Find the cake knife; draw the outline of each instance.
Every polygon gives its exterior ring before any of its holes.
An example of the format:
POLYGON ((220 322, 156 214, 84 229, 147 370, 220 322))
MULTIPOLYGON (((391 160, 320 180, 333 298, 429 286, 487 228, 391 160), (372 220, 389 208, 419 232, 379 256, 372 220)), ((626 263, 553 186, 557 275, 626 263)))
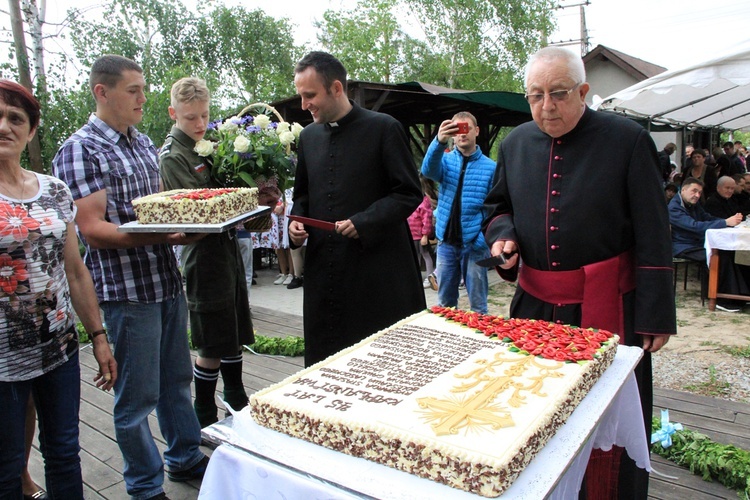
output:
POLYGON ((476 264, 482 267, 491 268, 502 265, 506 263, 508 258, 509 258, 513 255, 509 254, 502 253, 495 256, 477 261, 476 264))

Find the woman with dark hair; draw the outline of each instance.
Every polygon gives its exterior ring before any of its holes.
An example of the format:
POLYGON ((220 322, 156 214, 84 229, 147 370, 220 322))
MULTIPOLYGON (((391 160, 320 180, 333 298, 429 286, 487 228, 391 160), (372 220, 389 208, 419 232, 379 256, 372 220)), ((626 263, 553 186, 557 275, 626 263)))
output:
POLYGON ((40 447, 45 463, 45 477, 49 498, 72 499, 83 498, 78 436, 78 414, 80 402, 80 373, 74 309, 92 340, 94 354, 100 368, 95 379, 96 386, 109 391, 117 376, 116 363, 107 342, 91 277, 80 256, 74 223, 75 205, 67 186, 56 178, 25 170, 21 165, 21 154, 36 132, 40 117, 40 105, 29 91, 15 82, 0 79, 0 402, 0 498, 22 498, 21 476, 25 463, 25 439, 27 404, 31 394, 38 413, 40 447))

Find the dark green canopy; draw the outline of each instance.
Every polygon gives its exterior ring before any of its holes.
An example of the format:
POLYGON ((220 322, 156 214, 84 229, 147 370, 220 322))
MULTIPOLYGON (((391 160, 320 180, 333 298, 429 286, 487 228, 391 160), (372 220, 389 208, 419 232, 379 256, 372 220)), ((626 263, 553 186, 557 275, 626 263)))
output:
MULTIPOLYGON (((358 81, 348 81, 348 96, 365 108, 389 114, 401 122, 409 133, 410 139, 417 150, 423 154, 427 146, 434 136, 440 123, 444 120, 449 119, 459 111, 467 111, 473 114, 477 119, 480 130, 478 142, 483 151, 488 152, 496 138, 500 128, 516 126, 531 119, 530 108, 522 94, 511 92, 471 91, 441 87, 419 82, 410 82, 399 84, 387 84, 358 81)), ((291 122, 295 121, 305 125, 312 121, 310 114, 302 109, 299 95, 271 103, 285 120, 291 122)))

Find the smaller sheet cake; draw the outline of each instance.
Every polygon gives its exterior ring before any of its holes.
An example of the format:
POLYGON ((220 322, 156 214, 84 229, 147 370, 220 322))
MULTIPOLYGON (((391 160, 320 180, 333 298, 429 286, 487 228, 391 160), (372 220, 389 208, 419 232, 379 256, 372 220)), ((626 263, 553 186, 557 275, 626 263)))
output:
POLYGON ((489 497, 501 495, 563 423, 614 359, 618 337, 603 330, 582 329, 540 321, 507 319, 435 306, 432 311, 416 314, 250 397, 249 410, 257 424, 354 456, 365 458, 432 480, 489 497))
POLYGON ((149 195, 135 199, 132 203, 139 224, 220 224, 242 214, 255 210, 258 206, 258 188, 218 188, 216 189, 178 189, 149 195))

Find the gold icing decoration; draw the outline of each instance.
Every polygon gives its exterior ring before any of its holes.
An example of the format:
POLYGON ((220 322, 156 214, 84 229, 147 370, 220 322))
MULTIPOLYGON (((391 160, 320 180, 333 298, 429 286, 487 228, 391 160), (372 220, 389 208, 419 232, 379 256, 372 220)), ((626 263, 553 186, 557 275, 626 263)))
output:
POLYGON ((452 393, 461 395, 450 395, 442 399, 428 397, 416 399, 419 406, 424 409, 422 418, 428 422, 433 422, 431 426, 436 435, 457 434, 462 428, 478 430, 488 426, 495 430, 516 425, 507 406, 517 408, 526 403, 526 397, 522 392, 528 392, 539 397, 547 397, 546 393, 542 392, 545 379, 550 377, 557 378, 564 376, 559 371, 565 363, 546 360, 540 362, 536 357, 526 356, 506 358, 503 353, 496 353, 492 360, 477 360, 475 369, 464 375, 456 374, 455 377, 466 381, 450 389, 452 393), (534 368, 538 369, 538 375, 527 375, 528 385, 524 385, 519 379, 527 372, 534 368), (507 393, 509 388, 514 388, 506 401, 496 401, 503 393, 507 393), (476 388, 480 388, 472 394, 468 393, 476 388))

